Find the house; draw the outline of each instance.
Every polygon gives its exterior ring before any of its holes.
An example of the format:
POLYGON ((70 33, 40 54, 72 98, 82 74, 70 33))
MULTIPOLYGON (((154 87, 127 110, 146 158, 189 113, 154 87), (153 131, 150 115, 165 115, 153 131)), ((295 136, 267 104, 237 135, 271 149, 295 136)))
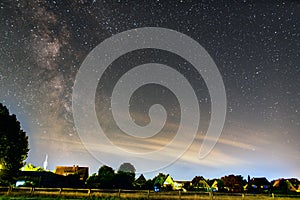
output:
POLYGON ((159 174, 159 175, 155 177, 153 181, 154 181, 154 189, 155 191, 168 190, 181 190, 186 191, 186 189, 184 189, 184 186, 185 182, 183 181, 174 181, 172 177, 168 174, 167 175, 160 173, 159 174))
POLYGON ((240 175, 228 175, 230 176, 225 176, 220 179, 224 182, 224 189, 227 189, 228 192, 242 192, 244 191, 243 184, 244 186, 244 181, 242 176, 240 175))
POLYGON ((150 179, 148 182, 142 173, 133 183, 134 188, 137 189, 152 189, 153 185, 152 187, 152 183, 150 179))
POLYGON ((294 178, 289 178, 291 179, 279 179, 272 181, 272 192, 277 193, 285 193, 283 194, 290 193, 296 193, 300 192, 300 183, 298 179, 294 178))
POLYGON ((169 190, 173 190, 174 186, 174 181, 172 177, 168 174, 165 178, 163 183, 163 187, 169 190))
POLYGON ((79 180, 84 181, 88 178, 89 174, 89 168, 87 167, 79 167, 78 165, 76 165, 71 166, 57 166, 55 170, 55 174, 66 176, 73 175, 77 175, 79 176, 79 180))
POLYGON ((55 174, 51 172, 47 171, 20 171, 20 172, 17 183, 21 186, 39 187, 54 188, 67 188, 65 187, 79 188, 84 186, 84 183, 77 178, 72 176, 66 176, 55 174))
POLYGON ((217 191, 222 192, 226 191, 224 189, 224 182, 220 179, 215 179, 211 180, 211 190, 214 192, 219 192, 217 191))
POLYGON ((195 176, 191 182, 192 187, 191 190, 200 191, 210 191, 210 187, 206 180, 201 176, 196 176, 196 178, 195 176))
POLYGON ((300 194, 300 181, 298 179, 294 178, 289 178, 291 179, 287 179, 287 182, 289 186, 290 190, 297 192, 299 192, 300 194))
POLYGON ((253 176, 253 178, 249 180, 247 185, 246 190, 249 192, 247 193, 252 193, 256 194, 261 193, 269 193, 271 188, 271 185, 269 181, 264 177, 258 178, 254 178, 253 176))
POLYGON ((175 182, 174 180, 176 190, 178 190, 187 191, 192 185, 191 181, 180 180, 176 180, 175 182))
POLYGON ((168 190, 181 190, 183 188, 183 184, 177 182, 173 180, 173 178, 168 174, 165 178, 164 182, 163 183, 163 188, 166 188, 168 190))

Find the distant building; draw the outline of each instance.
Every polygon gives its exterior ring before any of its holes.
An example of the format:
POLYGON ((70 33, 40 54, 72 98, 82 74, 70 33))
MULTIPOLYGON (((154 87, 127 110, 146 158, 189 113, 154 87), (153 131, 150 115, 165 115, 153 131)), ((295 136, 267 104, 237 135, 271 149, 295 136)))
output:
POLYGON ((166 175, 161 173, 156 177, 154 179, 154 189, 155 191, 166 190, 181 190, 186 191, 186 188, 185 190, 184 186, 186 182, 184 181, 174 181, 172 177, 168 174, 166 175))
POLYGON ((181 180, 177 180, 173 183, 175 183, 175 187, 179 188, 177 190, 187 191, 192 185, 191 181, 181 180))
POLYGON ((55 172, 55 174, 66 176, 71 175, 78 175, 80 180, 83 181, 84 181, 88 178, 89 174, 89 168, 87 167, 79 167, 78 165, 76 165, 71 166, 57 166, 55 172))
POLYGON ((299 180, 295 178, 290 178, 292 179, 278 179, 271 182, 272 186, 272 192, 277 193, 284 193, 282 194, 291 193, 300 193, 300 182, 299 180))
POLYGON ((48 188, 77 188, 84 187, 84 182, 73 176, 66 176, 55 174, 51 172, 45 171, 21 171, 17 180, 17 181, 16 185, 21 186, 45 187, 48 188))
POLYGON ((147 189, 147 181, 143 174, 141 174, 134 182, 133 184, 135 188, 140 189, 147 189))
POLYGON ((163 188, 166 188, 168 190, 186 190, 182 187, 184 186, 184 182, 180 182, 180 181, 178 182, 173 180, 173 178, 168 174, 165 178, 163 182, 163 188))
POLYGON ((225 192, 226 190, 224 188, 224 182, 220 179, 214 179, 210 181, 211 183, 211 190, 214 192, 219 192, 217 191, 221 192, 225 192))
POLYGON ((204 178, 205 177, 200 176, 196 176, 196 178, 195 176, 191 182, 192 187, 191 188, 192 190, 201 191, 210 191, 210 186, 204 178))
POLYGON ((247 185, 246 189, 248 193, 252 193, 256 194, 261 193, 269 193, 271 188, 271 185, 269 181, 264 177, 258 178, 254 178, 253 176, 253 178, 249 180, 247 185))
POLYGON ((172 177, 168 174, 165 178, 163 182, 163 187, 167 189, 173 190, 174 186, 174 181, 172 177))

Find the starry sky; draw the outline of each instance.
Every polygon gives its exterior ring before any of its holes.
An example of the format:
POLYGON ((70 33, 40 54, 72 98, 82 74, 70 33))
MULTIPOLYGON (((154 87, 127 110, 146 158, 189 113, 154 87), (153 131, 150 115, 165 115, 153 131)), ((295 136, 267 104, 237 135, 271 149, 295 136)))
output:
POLYGON ((96 172, 101 165, 106 164, 116 169, 121 163, 129 161, 141 172, 150 162, 157 163, 161 162, 167 157, 173 157, 176 161, 161 169, 145 174, 150 179, 159 172, 170 173, 175 179, 188 180, 199 174, 207 178, 219 177, 230 174, 240 174, 244 176, 264 176, 271 180, 280 177, 300 177, 300 88, 300 5, 299 1, 196 1, 102 1, 98 0, 54 1, 15 1, 2 0, 0 6, 0 102, 7 106, 11 113, 16 114, 23 128, 29 136, 30 150, 27 162, 42 166, 46 155, 48 155, 49 170, 58 165, 70 165, 77 164, 90 167, 90 173, 96 172), (210 120, 211 108, 210 95, 203 79, 188 61, 172 53, 157 49, 140 49, 121 56, 109 66, 99 81, 95 98, 95 108, 99 123, 112 144, 129 151, 147 152, 164 146, 170 139, 174 138, 180 122, 180 108, 175 96, 169 89, 159 85, 151 84, 139 88, 130 99, 130 115, 138 125, 145 126, 150 120, 148 113, 149 107, 154 104, 161 104, 167 112, 166 122, 159 134, 146 141, 129 138, 117 126, 111 112, 111 96, 115 85, 124 73, 136 66, 147 63, 159 63, 171 66, 187 78, 195 91, 201 112, 201 119, 198 132, 192 144, 180 158, 172 151, 165 155, 158 155, 155 161, 146 159, 142 162, 136 163, 125 155, 117 155, 107 146, 93 144, 97 152, 102 155, 103 160, 96 159, 84 146, 74 124, 72 105, 72 92, 76 77, 82 63, 87 56, 95 47, 106 39, 121 32, 141 27, 160 27, 175 30, 192 38, 204 47, 215 63, 222 76, 227 96, 227 114, 222 134, 214 148, 206 158, 200 159, 198 153, 210 120))

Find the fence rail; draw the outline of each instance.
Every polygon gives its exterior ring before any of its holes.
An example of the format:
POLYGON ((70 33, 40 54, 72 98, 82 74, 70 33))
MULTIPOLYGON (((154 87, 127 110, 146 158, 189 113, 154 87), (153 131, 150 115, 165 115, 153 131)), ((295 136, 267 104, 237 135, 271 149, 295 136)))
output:
POLYGON ((201 199, 213 200, 214 199, 218 200, 227 199, 264 199, 300 199, 300 194, 296 195, 258 194, 230 193, 223 193, 201 192, 188 192, 176 191, 160 192, 156 192, 149 190, 131 190, 109 189, 88 189, 66 188, 55 188, 15 187, 0 187, 0 195, 14 196, 21 196, 34 197, 38 196, 45 197, 43 196, 58 198, 56 197, 75 198, 109 198, 116 197, 116 199, 123 199, 121 198, 131 199, 194 199, 196 200, 201 199))

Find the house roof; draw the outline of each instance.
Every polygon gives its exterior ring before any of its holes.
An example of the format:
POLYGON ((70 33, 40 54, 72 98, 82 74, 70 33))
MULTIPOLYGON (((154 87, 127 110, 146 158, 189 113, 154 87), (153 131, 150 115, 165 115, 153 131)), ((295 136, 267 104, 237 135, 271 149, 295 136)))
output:
POLYGON ((264 177, 255 178, 253 177, 250 181, 251 184, 258 185, 270 185, 270 182, 264 177))
POLYGON ((210 187, 209 185, 204 178, 205 177, 199 176, 197 176, 193 178, 192 182, 193 186, 197 186, 209 188, 210 187))
POLYGON ((162 173, 159 173, 154 179, 154 183, 155 185, 159 185, 162 186, 167 178, 168 178, 169 174, 166 175, 162 173))
POLYGON ((184 184, 189 183, 191 183, 191 181, 183 180, 174 180, 175 182, 184 184))
POLYGON ((87 179, 89 174, 88 173, 89 168, 87 167, 80 167, 77 165, 78 166, 72 165, 74 166, 56 166, 55 174, 63 175, 65 176, 74 174, 78 174, 81 180, 83 180, 87 179))
POLYGON ((294 178, 289 178, 291 179, 278 179, 273 182, 273 186, 274 188, 277 187, 279 188, 282 187, 282 184, 286 184, 288 187, 290 191, 300 192, 300 183, 298 179, 294 178))
POLYGON ((214 179, 211 185, 212 188, 218 187, 220 185, 224 185, 224 182, 220 179, 214 179))
POLYGON ((166 185, 174 183, 174 181, 172 177, 168 174, 165 178, 163 182, 164 185, 166 185))
POLYGON ((141 182, 146 182, 146 179, 142 173, 135 181, 136 182, 140 183, 141 182))

